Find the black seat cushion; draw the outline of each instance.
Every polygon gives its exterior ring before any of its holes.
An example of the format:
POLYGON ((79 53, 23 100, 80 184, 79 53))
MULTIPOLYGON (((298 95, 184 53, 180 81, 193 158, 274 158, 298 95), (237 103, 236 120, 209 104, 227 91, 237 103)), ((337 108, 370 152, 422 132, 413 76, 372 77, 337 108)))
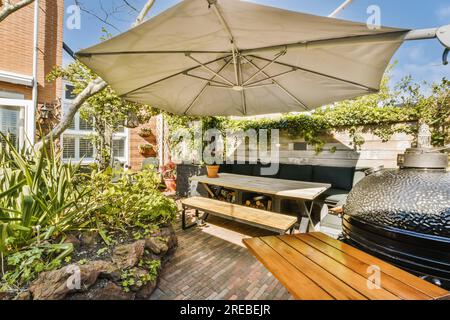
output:
POLYGON ((345 204, 349 193, 349 191, 340 189, 336 189, 332 188, 324 192, 320 197, 320 199, 324 201, 325 203, 330 204, 336 206, 336 205, 341 206, 345 204))
POLYGON ((278 178, 288 180, 304 181, 308 182, 312 181, 313 170, 312 166, 308 165, 281 164, 280 166, 278 178))
POLYGON ((254 166, 256 165, 248 164, 234 164, 232 170, 232 172, 233 174, 242 175, 252 176, 253 174, 254 166))
POLYGON ((322 183, 330 183, 334 189, 340 189, 349 191, 352 189, 355 169, 355 167, 337 167, 317 166, 313 166, 313 176, 312 181, 322 183))
POLYGON ((223 164, 221 165, 220 166, 219 173, 232 173, 233 167, 233 165, 231 164, 223 164))
POLYGON ((270 163, 269 165, 264 165, 260 163, 257 164, 253 166, 253 176, 271 178, 278 178, 278 176, 279 170, 276 170, 275 174, 270 175, 264 174, 263 176, 262 171, 262 169, 265 168, 269 168, 271 167, 270 163))

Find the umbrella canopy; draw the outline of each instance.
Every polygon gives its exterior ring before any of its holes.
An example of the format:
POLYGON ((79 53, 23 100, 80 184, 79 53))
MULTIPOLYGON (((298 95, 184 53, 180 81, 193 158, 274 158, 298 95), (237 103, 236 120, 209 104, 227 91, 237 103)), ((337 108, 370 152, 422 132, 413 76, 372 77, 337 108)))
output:
POLYGON ((393 55, 402 43, 408 30, 384 27, 375 29, 364 24, 294 12, 237 0, 184 0, 156 17, 116 37, 78 53, 78 58, 110 84, 115 91, 125 99, 150 105, 176 114, 201 115, 243 116, 311 110, 330 103, 377 92, 383 75, 393 55))

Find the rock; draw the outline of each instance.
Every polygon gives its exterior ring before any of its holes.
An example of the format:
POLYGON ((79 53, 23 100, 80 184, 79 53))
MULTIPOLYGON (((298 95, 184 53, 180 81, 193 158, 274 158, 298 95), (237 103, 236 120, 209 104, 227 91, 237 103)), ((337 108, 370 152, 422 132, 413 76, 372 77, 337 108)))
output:
POLYGON ((145 244, 145 240, 141 240, 131 244, 123 245, 116 247, 113 253, 112 259, 119 269, 123 269, 130 268, 138 264, 138 263, 144 254, 145 244))
POLYGON ((162 227, 156 232, 152 234, 152 237, 160 237, 164 239, 166 239, 166 243, 167 245, 169 250, 170 250, 174 248, 178 245, 178 243, 175 231, 172 225, 167 225, 169 226, 162 227))
POLYGON ((101 238, 98 232, 92 231, 88 231, 81 234, 81 244, 84 246, 88 247, 92 247, 96 245, 100 240, 101 242, 101 238))
POLYGON ((101 273, 111 273, 116 270, 115 266, 108 262, 104 261, 93 261, 83 265, 72 265, 53 271, 41 273, 38 278, 31 285, 29 289, 35 300, 60 300, 65 298, 67 294, 79 291, 85 291, 94 284, 101 273), (77 281, 79 275, 79 284, 77 281))
POLYGON ((144 300, 148 300, 152 294, 155 290, 157 286, 157 281, 152 281, 150 282, 149 282, 143 286, 141 288, 136 294, 135 298, 137 299, 144 300))
POLYGON ((28 291, 24 291, 18 294, 15 298, 15 300, 22 300, 20 301, 27 300, 31 300, 31 295, 29 291, 27 290, 28 291))
POLYGON ((125 292, 122 287, 106 279, 100 280, 86 292, 80 293, 76 293, 67 298, 70 300, 134 300, 136 295, 135 293, 131 292, 125 292))
POLYGON ((168 238, 156 237, 145 238, 145 248, 151 250, 153 253, 158 255, 166 253, 169 249, 168 244, 167 246, 168 238))
POLYGON ((11 292, 0 292, 0 301, 5 300, 12 300, 14 298, 15 294, 11 292))
POLYGON ((69 243, 73 244, 73 246, 75 250, 79 249, 81 245, 81 241, 73 234, 69 234, 67 235, 66 236, 66 240, 65 238, 64 243, 69 243))

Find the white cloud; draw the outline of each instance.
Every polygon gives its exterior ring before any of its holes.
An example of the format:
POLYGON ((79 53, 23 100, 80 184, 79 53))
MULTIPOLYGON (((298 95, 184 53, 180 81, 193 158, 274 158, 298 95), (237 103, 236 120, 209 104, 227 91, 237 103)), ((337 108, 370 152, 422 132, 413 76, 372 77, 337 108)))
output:
POLYGON ((440 20, 446 20, 450 19, 450 6, 446 7, 443 7, 436 11, 436 15, 438 16, 440 20))

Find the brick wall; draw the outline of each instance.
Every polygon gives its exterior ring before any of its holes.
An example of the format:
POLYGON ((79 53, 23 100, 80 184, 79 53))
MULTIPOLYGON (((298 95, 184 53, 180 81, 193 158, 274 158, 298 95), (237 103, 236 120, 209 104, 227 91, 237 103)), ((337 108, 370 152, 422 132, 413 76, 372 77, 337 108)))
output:
MULTIPOLYGON (((64 0, 41 0, 39 3, 40 10, 39 15, 39 44, 38 67, 38 102, 41 104, 45 102, 50 103, 61 97, 62 85, 61 80, 54 83, 49 83, 45 81, 45 76, 52 70, 55 65, 62 65, 62 59, 63 26, 64 20, 64 0)), ((0 56, 0 70, 32 76, 33 60, 33 39, 34 17, 34 4, 32 4, 12 14, 0 24, 0 41, 1 45, 0 56)), ((0 82, 0 90, 17 92, 25 95, 25 99, 31 99, 32 92, 32 88, 28 87, 0 82)))
POLYGON ((142 164, 145 158, 139 153, 139 145, 148 144, 152 144, 157 150, 158 144, 156 135, 157 133, 157 118, 153 117, 148 124, 143 125, 135 129, 131 129, 129 132, 129 159, 130 157, 129 163, 133 170, 139 170, 142 168, 142 164), (139 134, 142 127, 151 128, 154 134, 150 137, 146 138, 141 137, 139 134))

